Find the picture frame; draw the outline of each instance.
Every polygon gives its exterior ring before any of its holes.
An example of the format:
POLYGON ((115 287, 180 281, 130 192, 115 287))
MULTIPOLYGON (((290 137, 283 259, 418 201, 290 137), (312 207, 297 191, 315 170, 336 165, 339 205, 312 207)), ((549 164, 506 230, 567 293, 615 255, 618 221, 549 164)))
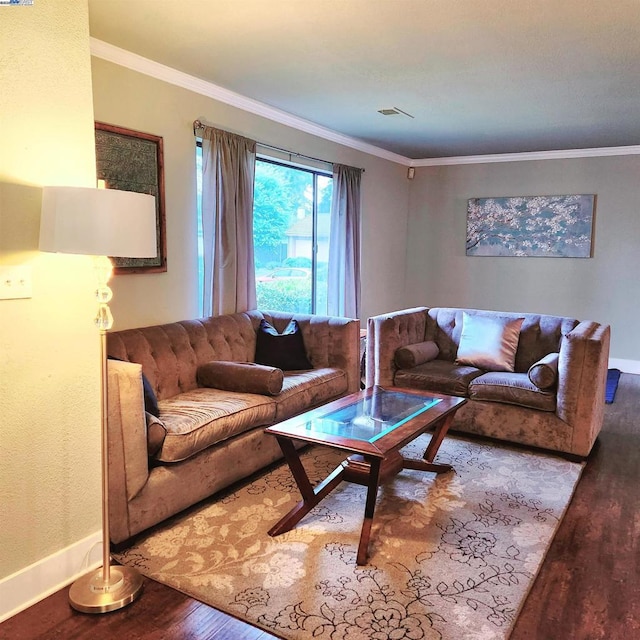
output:
POLYGON ((98 186, 153 195, 156 203, 156 234, 157 254, 156 258, 142 258, 112 257, 115 275, 167 272, 166 245, 166 228, 164 186, 163 137, 101 122, 95 122, 96 162, 98 186))
POLYGON ((467 218, 466 255, 488 257, 536 257, 589 258, 593 256, 592 244, 596 195, 591 194, 474 198, 468 199, 467 218))

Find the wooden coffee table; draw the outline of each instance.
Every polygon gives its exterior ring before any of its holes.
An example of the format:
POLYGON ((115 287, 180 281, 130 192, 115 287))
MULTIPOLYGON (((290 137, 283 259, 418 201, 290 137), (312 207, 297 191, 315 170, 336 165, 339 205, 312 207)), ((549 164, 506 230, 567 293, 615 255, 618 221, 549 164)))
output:
POLYGON ((276 437, 303 499, 267 533, 274 537, 290 530, 326 496, 344 480, 366 486, 367 490, 364 518, 357 555, 357 564, 362 565, 367 563, 369 541, 378 487, 384 482, 404 469, 413 469, 437 473, 441 473, 451 470, 451 465, 434 463, 434 459, 458 408, 466 403, 466 399, 427 392, 390 387, 373 387, 347 396, 268 428, 266 432, 276 437), (301 441, 324 445, 352 453, 324 480, 313 488, 293 441, 301 441), (432 427, 434 432, 422 460, 405 459, 398 450, 432 427))

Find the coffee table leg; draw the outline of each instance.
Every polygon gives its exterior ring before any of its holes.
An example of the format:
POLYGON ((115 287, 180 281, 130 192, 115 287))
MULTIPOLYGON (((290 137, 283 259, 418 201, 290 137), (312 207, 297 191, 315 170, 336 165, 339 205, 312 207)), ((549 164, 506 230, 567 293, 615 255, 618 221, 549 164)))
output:
POLYGON ((451 465, 434 463, 433 461, 445 437, 454 418, 454 414, 450 414, 440 421, 436 426, 428 446, 423 456, 424 460, 416 460, 404 459, 403 468, 413 469, 438 473, 448 472, 452 469, 451 465))
POLYGON ((367 563, 369 542, 374 513, 379 485, 380 469, 381 460, 377 458, 370 460, 370 468, 364 518, 358 549, 356 561, 357 565, 363 565, 367 563))
POLYGON ((300 458, 299 454, 292 441, 284 437, 276 436, 286 461, 291 471, 303 499, 287 514, 268 531, 269 535, 273 537, 289 531, 327 495, 341 483, 344 470, 342 465, 336 468, 327 478, 314 488, 311 484, 300 458))
POLYGON ((440 447, 443 440, 446 435, 453 420, 455 414, 450 414, 436 426, 430 442, 423 457, 429 462, 433 462, 436 454, 440 447))

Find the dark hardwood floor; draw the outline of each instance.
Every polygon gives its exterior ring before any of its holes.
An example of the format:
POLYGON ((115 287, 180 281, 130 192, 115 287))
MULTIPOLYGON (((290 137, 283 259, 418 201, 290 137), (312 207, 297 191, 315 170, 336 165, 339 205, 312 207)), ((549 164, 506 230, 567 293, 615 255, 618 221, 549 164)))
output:
MULTIPOLYGON (((514 628, 510 640, 640 640, 640 419, 635 416, 640 407, 640 377, 623 374, 614 404, 607 406, 604 428, 588 462, 570 505, 514 628)), ((76 613, 67 605, 67 588, 0 624, 0 640, 98 640, 113 638, 148 640, 169 639, 269 640, 275 637, 230 617, 163 585, 147 580, 142 597, 125 609, 100 616, 76 613)))

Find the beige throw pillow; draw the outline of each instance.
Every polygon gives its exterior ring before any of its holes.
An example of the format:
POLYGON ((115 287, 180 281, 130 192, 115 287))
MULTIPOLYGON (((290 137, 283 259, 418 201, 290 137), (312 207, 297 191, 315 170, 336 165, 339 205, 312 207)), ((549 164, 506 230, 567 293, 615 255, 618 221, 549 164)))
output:
POLYGON ((424 341, 424 342, 407 345, 396 350, 394 358, 396 366, 400 369, 409 369, 432 360, 436 358, 439 353, 439 349, 436 343, 432 341, 424 341))
POLYGON ((520 331, 524 318, 513 319, 500 316, 491 316, 473 315, 463 312, 463 318, 462 331, 456 359, 456 363, 473 366, 483 370, 513 372, 520 331))
POLYGON ((557 382, 559 353, 550 353, 542 358, 531 366, 528 371, 529 380, 539 389, 544 390, 554 387, 557 382))
POLYGON ((216 388, 222 390, 265 395, 278 395, 282 390, 284 375, 281 369, 249 362, 213 361, 200 366, 197 371, 197 378, 199 386, 216 388))

